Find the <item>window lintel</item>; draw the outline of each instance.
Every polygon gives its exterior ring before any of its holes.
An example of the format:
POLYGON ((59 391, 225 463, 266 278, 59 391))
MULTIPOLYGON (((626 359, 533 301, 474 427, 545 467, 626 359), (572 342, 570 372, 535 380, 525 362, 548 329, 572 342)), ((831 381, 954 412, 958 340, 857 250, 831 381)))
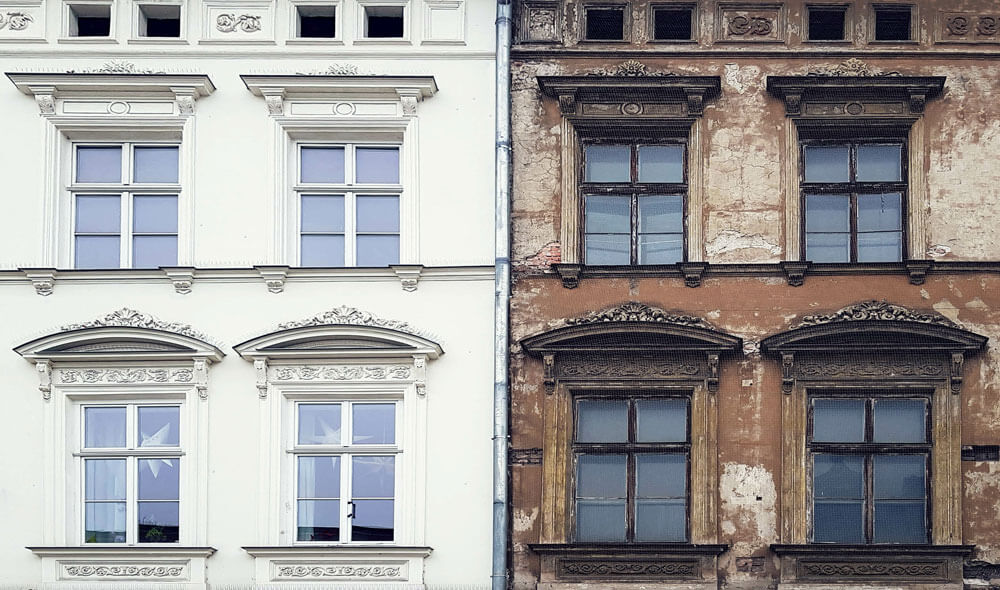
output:
MULTIPOLYGON (((125 73, 81 72, 51 73, 31 73, 7 72, 6 75, 20 92, 34 97, 43 116, 56 114, 55 103, 56 98, 99 98, 103 99, 130 98, 144 99, 161 97, 170 99, 177 103, 177 111, 181 116, 194 114, 194 101, 214 93, 215 86, 207 74, 125 73)), ((110 103, 109 112, 118 116, 128 113, 130 107, 126 104, 110 103)))
POLYGON ((273 115, 281 115, 284 109, 283 104, 284 99, 295 99, 318 98, 322 99, 341 98, 390 99, 401 103, 404 115, 415 115, 417 103, 434 95, 439 90, 434 76, 341 75, 317 75, 309 74, 287 75, 251 75, 245 74, 240 76, 248 90, 256 96, 265 98, 269 112, 273 115))
POLYGON ((941 95, 946 80, 945 76, 906 76, 891 74, 876 75, 817 75, 795 76, 767 76, 767 91, 784 101, 787 115, 796 117, 806 115, 829 116, 873 116, 907 116, 923 114, 926 101, 941 95), (893 104, 884 104, 892 100, 901 101, 898 108, 893 104), (835 105, 839 102, 846 103, 842 109, 835 105))
POLYGON ((722 82, 718 76, 681 76, 677 75, 649 76, 613 75, 609 76, 541 76, 537 78, 540 89, 545 95, 557 98, 563 115, 591 114, 601 116, 605 113, 589 113, 581 107, 586 103, 598 103, 603 102, 622 103, 620 115, 635 117, 656 114, 660 116, 701 116, 705 101, 720 95, 722 82), (674 104, 679 106, 676 112, 657 113, 658 109, 650 109, 648 105, 658 105, 674 104))

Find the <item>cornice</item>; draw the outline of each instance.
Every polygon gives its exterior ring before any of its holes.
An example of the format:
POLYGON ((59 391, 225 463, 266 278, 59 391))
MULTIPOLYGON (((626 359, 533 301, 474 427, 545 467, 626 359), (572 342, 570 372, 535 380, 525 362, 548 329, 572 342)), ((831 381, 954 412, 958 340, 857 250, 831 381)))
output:
POLYGON ((254 557, 268 558, 312 556, 335 557, 346 557, 361 556, 365 557, 378 556, 384 556, 422 558, 427 557, 433 552, 433 548, 425 546, 353 545, 319 545, 297 546, 247 546, 241 547, 246 553, 254 557))
POLYGON ((101 557, 129 558, 138 557, 152 557, 156 558, 169 557, 185 557, 206 558, 212 555, 217 551, 214 547, 162 546, 126 546, 118 547, 104 545, 106 546, 31 546, 26 548, 38 557, 65 557, 78 558, 101 557))
POLYGON ((659 47, 647 49, 606 48, 602 49, 583 49, 560 47, 519 47, 515 45, 511 50, 511 57, 515 60, 550 61, 581 58, 614 61, 625 59, 737 59, 773 59, 806 60, 813 62, 817 60, 841 60, 851 58, 879 59, 974 60, 1000 59, 1000 51, 992 50, 968 51, 947 51, 928 49, 829 50, 806 48, 773 49, 724 47, 716 48, 694 48, 672 47, 668 49, 659 47))
POLYGON ((269 112, 273 116, 283 115, 284 110, 283 101, 287 99, 356 97, 389 99, 401 102, 404 115, 416 115, 416 104, 434 95, 438 89, 434 76, 345 75, 335 74, 297 74, 293 75, 271 74, 244 74, 240 76, 248 90, 256 96, 264 98, 269 112))
MULTIPOLYGON (((719 95, 721 91, 721 79, 717 76, 689 76, 658 72, 647 73, 644 64, 628 60, 616 68, 589 75, 577 76, 537 76, 538 84, 544 94, 558 99, 563 115, 577 115, 579 103, 590 101, 625 101, 638 100, 652 103, 669 102, 686 104, 687 114, 696 116, 702 114, 705 101, 719 95)), ((643 109, 637 107, 637 113, 643 109)))
POLYGON ((7 72, 6 75, 21 92, 28 95, 38 95, 41 89, 51 89, 47 94, 58 96, 68 94, 82 94, 108 96, 137 93, 148 93, 175 94, 177 88, 184 88, 195 98, 207 96, 215 91, 215 86, 208 75, 202 74, 132 73, 110 73, 95 71, 93 72, 35 73, 7 72))

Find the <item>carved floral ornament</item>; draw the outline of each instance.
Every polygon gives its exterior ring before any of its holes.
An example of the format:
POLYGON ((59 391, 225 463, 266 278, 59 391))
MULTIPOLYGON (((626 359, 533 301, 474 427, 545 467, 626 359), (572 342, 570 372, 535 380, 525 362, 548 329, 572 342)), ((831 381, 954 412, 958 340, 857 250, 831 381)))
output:
POLYGON ((942 325, 954 327, 957 325, 944 316, 936 313, 921 313, 884 301, 871 300, 848 306, 832 313, 804 316, 800 323, 796 325, 792 329, 838 322, 882 320, 886 321, 902 321, 942 325))
POLYGON ((629 302, 618 306, 589 314, 581 317, 566 320, 567 325, 577 325, 607 322, 636 322, 659 323, 687 326, 693 326, 710 329, 712 328, 702 319, 697 317, 671 313, 659 308, 636 302, 629 302))
POLYGON ((0 30, 7 28, 12 31, 18 31, 26 29, 34 20, 33 15, 18 11, 8 11, 5 13, 0 13, 0 30))
POLYGON ((380 318, 366 311, 344 305, 305 319, 279 324, 278 328, 283 330, 306 327, 340 325, 364 326, 382 328, 404 332, 415 335, 421 335, 418 331, 405 322, 380 318))
POLYGON ((207 342, 208 338, 203 334, 194 330, 190 325, 177 322, 166 322, 151 316, 126 307, 110 313, 100 318, 88 322, 66 325, 62 327, 61 332, 108 327, 118 327, 141 328, 175 333, 207 342))
POLYGON ((674 73, 667 71, 655 71, 650 69, 644 64, 637 60, 627 60, 615 67, 598 69, 586 74, 593 76, 617 76, 636 77, 649 76, 653 77, 676 76, 674 73))
POLYGON ((216 29, 224 33, 231 33, 238 30, 247 33, 253 33, 261 30, 261 17, 257 15, 243 14, 238 15, 234 13, 225 13, 217 16, 216 21, 216 29))
POLYGON ((873 68, 860 59, 855 58, 851 58, 836 66, 830 66, 811 71, 806 75, 813 76, 829 76, 840 77, 844 76, 863 77, 892 76, 901 76, 902 74, 897 71, 884 71, 873 68))

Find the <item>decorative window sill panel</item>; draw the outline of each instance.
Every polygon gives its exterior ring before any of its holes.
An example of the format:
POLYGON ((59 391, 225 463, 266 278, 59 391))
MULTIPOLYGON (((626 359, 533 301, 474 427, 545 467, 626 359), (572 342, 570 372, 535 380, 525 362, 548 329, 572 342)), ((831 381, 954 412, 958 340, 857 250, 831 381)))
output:
POLYGON ((432 548, 426 547, 375 545, 304 545, 300 546, 250 546, 242 548, 255 560, 254 571, 256 581, 283 582, 364 582, 375 583, 396 582, 414 584, 423 584, 423 560, 431 554, 432 548))
POLYGON ((154 583, 158 585, 176 585, 177 589, 192 590, 206 589, 206 560, 217 550, 211 547, 159 546, 144 546, 132 545, 119 547, 105 546, 52 547, 28 547, 42 562, 43 582, 57 586, 61 583, 74 584, 101 582, 138 583, 154 583))
POLYGON ((828 544, 796 545, 776 544, 770 547, 780 558, 781 582, 778 590, 813 590, 832 588, 843 589, 862 588, 876 590, 962 590, 963 559, 972 553, 973 545, 856 545, 828 544))
POLYGON ((593 582, 601 582, 599 587, 610 590, 653 589, 686 590, 713 590, 717 588, 717 557, 728 548, 725 544, 692 545, 688 544, 531 544, 530 549, 541 557, 542 567, 538 590, 580 590, 593 587, 593 582))

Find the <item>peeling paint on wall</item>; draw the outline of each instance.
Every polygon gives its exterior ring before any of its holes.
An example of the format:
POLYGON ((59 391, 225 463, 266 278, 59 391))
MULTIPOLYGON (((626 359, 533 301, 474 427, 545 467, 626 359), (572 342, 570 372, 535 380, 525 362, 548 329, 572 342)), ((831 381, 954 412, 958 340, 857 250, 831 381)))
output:
POLYGON ((733 555, 748 555, 754 551, 768 546, 777 541, 777 494, 772 474, 762 466, 757 465, 753 466, 729 462, 724 464, 719 487, 721 503, 721 528, 724 536, 737 540, 732 543, 733 555))

